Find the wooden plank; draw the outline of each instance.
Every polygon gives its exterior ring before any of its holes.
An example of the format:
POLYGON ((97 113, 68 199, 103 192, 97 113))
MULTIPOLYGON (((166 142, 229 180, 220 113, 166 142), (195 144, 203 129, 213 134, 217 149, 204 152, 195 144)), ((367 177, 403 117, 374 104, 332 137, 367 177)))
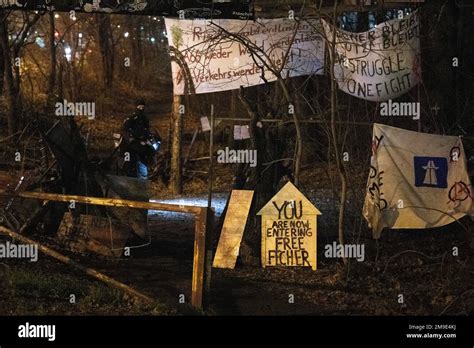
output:
POLYGON ((0 226, 0 233, 7 235, 25 244, 37 245, 39 250, 45 254, 54 258, 62 262, 103 282, 110 286, 121 290, 129 295, 147 303, 152 303, 155 301, 147 296, 128 286, 109 277, 104 274, 99 272, 94 269, 86 267, 59 253, 52 249, 33 240, 8 229, 0 226))
POLYGON ((238 254, 239 254, 240 245, 245 228, 253 197, 254 191, 248 190, 233 190, 230 199, 228 207, 221 233, 213 264, 213 267, 220 268, 234 269, 238 254))
POLYGON ((144 202, 120 199, 96 197, 81 196, 75 195, 66 195, 41 192, 21 192, 14 194, 8 191, 4 191, 0 190, 0 195, 9 196, 16 196, 26 198, 64 202, 68 203, 72 201, 76 203, 91 204, 118 207, 128 207, 142 209, 147 209, 165 211, 170 211, 187 213, 198 214, 201 212, 202 207, 194 206, 189 206, 151 202, 144 202))
POLYGON ((209 208, 211 209, 207 209, 206 234, 205 239, 206 247, 206 251, 204 271, 204 276, 203 303, 203 308, 208 307, 210 300, 211 286, 213 254, 213 232, 214 212, 213 208, 209 208))
POLYGON ((207 208, 201 208, 200 213, 196 215, 195 228, 194 254, 193 265, 192 292, 191 304, 197 308, 202 308, 203 288, 204 277, 205 259, 206 252, 205 241, 206 236, 207 214, 207 208))

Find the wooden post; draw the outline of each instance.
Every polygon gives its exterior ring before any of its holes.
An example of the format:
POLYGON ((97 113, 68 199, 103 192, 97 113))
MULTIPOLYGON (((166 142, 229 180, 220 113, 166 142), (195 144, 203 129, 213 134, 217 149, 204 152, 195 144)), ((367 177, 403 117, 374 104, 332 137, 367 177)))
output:
POLYGON ((208 193, 207 219, 206 230, 206 237, 205 239, 206 247, 204 285, 204 307, 206 307, 209 301, 209 298, 211 286, 211 275, 213 259, 213 255, 212 234, 213 229, 212 227, 214 215, 212 207, 212 200, 213 178, 213 171, 214 133, 214 106, 215 105, 211 104, 210 125, 210 135, 209 160, 208 178, 209 182, 208 193))
POLYGON ((211 281, 212 267, 214 255, 213 250, 213 232, 214 210, 211 208, 207 210, 206 233, 205 244, 206 242, 206 257, 204 273, 204 282, 203 307, 206 308, 209 306, 211 295, 211 281))
POLYGON ((194 252, 193 267, 192 290, 191 305, 197 308, 202 308, 203 290, 205 268, 206 242, 206 232, 208 208, 201 208, 201 210, 195 217, 195 233, 194 252))
POLYGON ((183 119, 184 105, 182 104, 183 100, 182 96, 178 95, 174 95, 173 100, 173 105, 172 118, 173 122, 171 145, 171 168, 170 188, 172 193, 178 194, 182 194, 182 163, 181 159, 182 149, 182 141, 183 119))
POLYGON ((211 103, 210 132, 209 158, 208 177, 209 182, 208 185, 208 206, 209 210, 211 208, 212 200, 213 175, 213 154, 214 148, 213 150, 214 144, 214 105, 212 104, 211 103))

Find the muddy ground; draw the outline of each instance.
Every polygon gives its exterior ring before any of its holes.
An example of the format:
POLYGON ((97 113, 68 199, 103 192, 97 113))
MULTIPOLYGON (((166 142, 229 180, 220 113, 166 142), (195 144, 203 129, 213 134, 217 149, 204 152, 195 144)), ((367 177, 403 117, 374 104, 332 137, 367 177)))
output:
MULTIPOLYGON (((212 293, 208 311, 214 314, 243 315, 266 315, 311 314, 321 315, 342 314, 376 315, 405 314, 421 315, 454 314, 473 314, 474 306, 474 269, 472 259, 473 255, 465 240, 465 236, 456 228, 432 231, 393 232, 385 235, 379 243, 379 253, 377 258, 376 242, 368 235, 360 237, 359 242, 366 244, 366 261, 359 263, 353 260, 347 274, 339 260, 325 258, 322 245, 333 242, 334 237, 319 235, 318 271, 301 268, 266 268, 244 266, 239 262, 234 270, 212 269, 212 293), (456 245, 459 249, 459 256, 454 257, 451 250, 456 245), (398 294, 404 294, 404 304, 398 303, 398 294), (289 303, 292 296, 295 303, 289 303)), ((106 266, 101 262, 94 262, 93 265, 161 300, 171 307, 179 306, 178 298, 181 293, 190 299, 194 231, 192 221, 183 218, 182 214, 158 214, 150 217, 152 244, 146 248, 135 249, 133 258, 120 260, 117 264, 106 266)))
MULTIPOLYGON (((324 190, 313 190, 309 195, 326 218, 320 221, 318 240, 318 271, 301 268, 262 268, 258 266, 243 266, 239 259, 234 270, 213 269, 210 302, 205 313, 213 315, 334 315, 341 314, 364 315, 427 315, 450 314, 459 315, 474 314, 474 256, 464 230, 455 224, 440 229, 419 231, 393 231, 385 233, 377 243, 364 228, 347 238, 365 244, 365 262, 351 261, 347 272, 340 259, 325 258, 323 246, 336 240, 335 228, 332 224, 330 194, 324 190), (453 247, 459 248, 458 256, 453 256, 453 247), (403 294, 403 303, 399 303, 399 294, 403 294)), ((52 246, 83 264, 94 268, 137 289, 155 299, 162 305, 160 310, 138 308, 113 294, 96 299, 85 291, 80 309, 72 310, 64 296, 53 299, 34 295, 34 302, 22 292, 22 306, 0 306, 1 314, 20 314, 40 308, 48 314, 199 314, 190 308, 194 231, 193 218, 185 214, 149 211, 150 244, 132 249, 131 256, 111 259, 90 255, 86 256, 70 253, 55 246, 53 241, 40 236, 31 237, 52 246), (183 293, 186 299, 184 305, 179 300, 183 293)), ((89 279, 42 254, 38 263, 2 260, 14 272, 38 272, 45 275, 54 274, 66 276, 72 284, 70 291, 74 291, 74 282, 95 286, 97 282, 89 279)), ((177 197, 155 198, 168 203, 182 202, 186 204, 205 205, 207 197, 205 193, 177 197)), ((213 206, 218 216, 224 209, 227 192, 214 194, 213 206)), ((135 246, 143 241, 133 240, 128 245, 135 246)), ((33 281, 29 291, 35 293, 33 281)))

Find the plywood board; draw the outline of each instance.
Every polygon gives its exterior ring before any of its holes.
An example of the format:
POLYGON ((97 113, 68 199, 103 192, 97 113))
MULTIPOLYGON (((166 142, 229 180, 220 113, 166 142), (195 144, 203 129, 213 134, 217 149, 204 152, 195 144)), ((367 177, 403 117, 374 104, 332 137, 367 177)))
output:
POLYGON ((233 190, 230 199, 226 215, 221 233, 213 264, 213 267, 222 268, 234 269, 237 257, 239 253, 240 245, 250 209, 253 196, 253 191, 249 190, 233 190))

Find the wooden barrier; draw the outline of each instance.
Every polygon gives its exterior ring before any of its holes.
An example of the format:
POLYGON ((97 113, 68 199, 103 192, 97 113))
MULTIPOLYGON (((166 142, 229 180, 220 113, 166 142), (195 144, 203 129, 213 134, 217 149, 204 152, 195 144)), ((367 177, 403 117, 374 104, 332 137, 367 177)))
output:
POLYGON ((177 212, 193 214, 195 217, 195 229, 194 252, 193 267, 192 288, 191 305, 197 308, 202 308, 203 298, 203 286, 205 274, 212 269, 206 269, 205 265, 206 249, 206 234, 209 208, 205 207, 177 205, 153 202, 147 202, 108 198, 71 195, 65 195, 52 193, 36 192, 21 192, 14 194, 8 191, 0 191, 0 195, 7 196, 12 196, 47 201, 70 202, 86 204, 90 204, 106 206, 123 207, 177 212))

